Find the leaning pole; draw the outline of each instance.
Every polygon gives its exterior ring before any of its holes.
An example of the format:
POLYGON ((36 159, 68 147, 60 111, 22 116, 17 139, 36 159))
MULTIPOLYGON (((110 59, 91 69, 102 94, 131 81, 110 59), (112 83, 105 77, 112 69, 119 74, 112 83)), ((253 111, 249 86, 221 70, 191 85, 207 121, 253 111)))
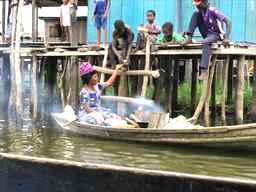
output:
POLYGON ((11 83, 11 90, 8 109, 10 120, 16 121, 16 123, 21 123, 22 121, 23 108, 22 103, 22 82, 21 71, 20 50, 21 28, 22 20, 21 22, 22 16, 22 8, 24 4, 24 0, 16 0, 12 2, 12 16, 11 14, 12 20, 12 35, 11 46, 10 55, 11 83))

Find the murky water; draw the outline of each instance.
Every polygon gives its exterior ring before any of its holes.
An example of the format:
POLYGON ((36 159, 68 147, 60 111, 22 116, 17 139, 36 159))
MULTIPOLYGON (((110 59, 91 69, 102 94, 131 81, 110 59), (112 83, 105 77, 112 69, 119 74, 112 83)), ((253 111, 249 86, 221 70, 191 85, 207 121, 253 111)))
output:
MULTIPOLYGON (((17 128, 6 128, 5 123, 0 121, 0 152, 12 153, 16 154, 67 160, 83 162, 106 164, 116 165, 140 168, 188 173, 216 176, 224 176, 236 178, 256 179, 256 153, 251 151, 230 151, 222 149, 215 150, 211 149, 204 149, 188 147, 177 147, 166 145, 155 145, 141 144, 112 141, 106 141, 93 139, 78 135, 68 133, 54 126, 47 125, 36 127, 31 122, 29 115, 29 107, 25 109, 25 115, 26 121, 23 127, 17 128)), ((29 97, 25 96, 24 101, 27 106, 29 102, 29 97)), ((4 112, 0 112, 0 119, 4 112)), ((25 92, 29 95, 29 89, 25 92)), ((25 83, 30 80, 28 78, 25 83)))
POLYGON ((33 128, 33 126, 25 126, 22 128, 0 128, 0 151, 10 153, 25 155, 51 158, 63 160, 69 160, 83 162, 108 164, 133 167, 160 170, 199 174, 215 176, 224 176, 238 178, 256 179, 256 156, 255 152, 231 151, 207 149, 202 149, 187 147, 175 147, 159 145, 134 144, 125 142, 107 141, 92 139, 81 136, 68 133, 53 127, 37 128, 33 128))

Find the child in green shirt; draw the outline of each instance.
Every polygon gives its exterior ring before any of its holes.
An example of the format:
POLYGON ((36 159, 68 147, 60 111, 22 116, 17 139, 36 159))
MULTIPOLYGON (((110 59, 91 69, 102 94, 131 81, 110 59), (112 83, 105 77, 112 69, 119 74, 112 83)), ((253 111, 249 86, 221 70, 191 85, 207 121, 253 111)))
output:
POLYGON ((162 27, 162 31, 164 35, 160 37, 158 41, 161 43, 167 43, 165 44, 172 43, 180 43, 184 41, 186 39, 183 36, 177 33, 173 32, 173 24, 170 22, 166 22, 162 27))

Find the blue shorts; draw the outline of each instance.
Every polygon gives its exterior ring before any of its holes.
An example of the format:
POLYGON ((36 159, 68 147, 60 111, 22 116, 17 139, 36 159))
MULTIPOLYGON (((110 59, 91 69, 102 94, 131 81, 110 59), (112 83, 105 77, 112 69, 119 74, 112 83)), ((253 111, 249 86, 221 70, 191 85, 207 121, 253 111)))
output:
POLYGON ((102 14, 96 14, 95 19, 95 25, 97 29, 101 29, 101 28, 105 30, 107 26, 107 19, 102 17, 104 17, 104 15, 102 14))

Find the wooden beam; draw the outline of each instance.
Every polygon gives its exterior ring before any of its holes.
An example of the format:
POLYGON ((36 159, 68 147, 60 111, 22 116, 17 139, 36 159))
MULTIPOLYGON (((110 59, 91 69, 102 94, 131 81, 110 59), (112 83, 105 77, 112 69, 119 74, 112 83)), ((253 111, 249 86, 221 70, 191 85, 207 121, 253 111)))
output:
POLYGON ((32 0, 32 41, 35 42, 37 41, 38 31, 38 9, 36 4, 36 0, 32 0))
POLYGON ((225 125, 227 124, 226 115, 226 105, 227 93, 228 79, 228 75, 230 60, 230 56, 227 56, 227 57, 224 63, 222 75, 222 88, 221 105, 221 116, 222 124, 225 125))
MULTIPOLYGON (((159 70, 153 71, 146 70, 148 71, 140 70, 136 70, 134 71, 118 71, 117 75, 122 76, 120 75, 131 76, 137 76, 141 75, 146 76, 152 76, 154 78, 159 78, 160 76, 159 70)), ((106 74, 111 74, 109 75, 113 74, 114 70, 101 67, 95 66, 93 67, 97 70, 95 71, 106 74)))
POLYGON ((251 114, 251 118, 255 123, 256 119, 256 58, 254 58, 253 74, 253 95, 252 102, 252 106, 250 114, 251 114))
MULTIPOLYGON (((151 43, 149 37, 147 37, 146 47, 145 64, 145 71, 148 71, 150 68, 150 59, 151 53, 150 55, 151 49, 150 51, 151 47, 151 43)), ((149 78, 146 75, 143 80, 142 90, 141 92, 141 96, 144 97, 146 96, 146 93, 148 85, 149 78)))
POLYGON ((32 88, 31 93, 32 109, 33 109, 32 112, 32 116, 34 121, 36 120, 38 116, 37 117, 38 113, 38 91, 37 84, 38 86, 37 82, 38 78, 37 73, 37 57, 34 55, 32 58, 32 88))
POLYGON ((235 106, 236 120, 237 124, 241 124, 243 123, 244 107, 244 72, 245 56, 240 56, 238 61, 237 68, 237 72, 236 89, 235 106))

